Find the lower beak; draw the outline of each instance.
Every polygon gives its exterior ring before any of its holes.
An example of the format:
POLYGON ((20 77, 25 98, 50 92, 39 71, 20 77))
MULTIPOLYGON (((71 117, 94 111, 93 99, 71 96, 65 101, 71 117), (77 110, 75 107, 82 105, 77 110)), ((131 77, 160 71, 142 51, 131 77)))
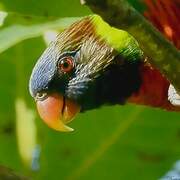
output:
POLYGON ((73 131, 74 130, 66 125, 68 123, 69 123, 80 110, 80 106, 76 103, 70 100, 65 98, 62 95, 55 93, 48 95, 48 97, 41 101, 37 101, 37 108, 40 116, 43 120, 49 127, 58 131, 69 132, 73 131))

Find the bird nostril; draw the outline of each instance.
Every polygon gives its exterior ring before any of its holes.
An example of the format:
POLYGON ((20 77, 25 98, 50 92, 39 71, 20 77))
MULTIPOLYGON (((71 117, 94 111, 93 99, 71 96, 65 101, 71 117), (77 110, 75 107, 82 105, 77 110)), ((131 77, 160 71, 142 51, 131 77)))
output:
POLYGON ((45 92, 38 92, 36 95, 35 100, 37 101, 41 101, 47 98, 47 93, 45 92))

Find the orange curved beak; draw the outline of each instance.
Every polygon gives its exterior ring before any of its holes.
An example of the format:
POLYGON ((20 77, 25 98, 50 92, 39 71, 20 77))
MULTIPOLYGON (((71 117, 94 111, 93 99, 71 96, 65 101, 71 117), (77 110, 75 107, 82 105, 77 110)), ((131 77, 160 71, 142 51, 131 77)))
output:
POLYGON ((70 132, 74 130, 66 125, 68 123, 69 123, 80 110, 80 106, 76 103, 68 99, 65 99, 62 95, 55 93, 49 95, 47 95, 49 96, 45 99, 41 101, 37 101, 37 106, 38 112, 40 116, 47 125, 51 128, 55 130, 65 132, 70 132))

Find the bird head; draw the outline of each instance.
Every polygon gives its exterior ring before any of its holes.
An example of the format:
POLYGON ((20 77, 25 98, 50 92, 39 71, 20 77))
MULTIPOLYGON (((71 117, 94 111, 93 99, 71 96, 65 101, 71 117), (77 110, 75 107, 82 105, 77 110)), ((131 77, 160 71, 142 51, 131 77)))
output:
POLYGON ((127 98, 131 95, 131 93, 138 89, 139 82, 139 75, 138 71, 139 61, 142 57, 142 53, 135 39, 125 31, 119 30, 111 27, 96 15, 86 17, 70 26, 58 35, 55 41, 51 42, 49 46, 44 52, 35 65, 30 78, 29 87, 31 96, 35 99, 38 111, 41 117, 50 128, 61 131, 72 131, 73 129, 65 125, 70 122, 77 113, 97 108, 105 104, 123 104, 127 98))

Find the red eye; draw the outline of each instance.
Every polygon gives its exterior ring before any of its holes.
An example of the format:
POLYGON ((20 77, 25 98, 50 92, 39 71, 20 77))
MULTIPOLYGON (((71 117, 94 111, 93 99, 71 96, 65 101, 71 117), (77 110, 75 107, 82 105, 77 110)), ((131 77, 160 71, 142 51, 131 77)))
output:
POLYGON ((60 70, 66 73, 70 72, 74 67, 74 63, 72 57, 64 57, 64 58, 60 60, 59 65, 60 70))

